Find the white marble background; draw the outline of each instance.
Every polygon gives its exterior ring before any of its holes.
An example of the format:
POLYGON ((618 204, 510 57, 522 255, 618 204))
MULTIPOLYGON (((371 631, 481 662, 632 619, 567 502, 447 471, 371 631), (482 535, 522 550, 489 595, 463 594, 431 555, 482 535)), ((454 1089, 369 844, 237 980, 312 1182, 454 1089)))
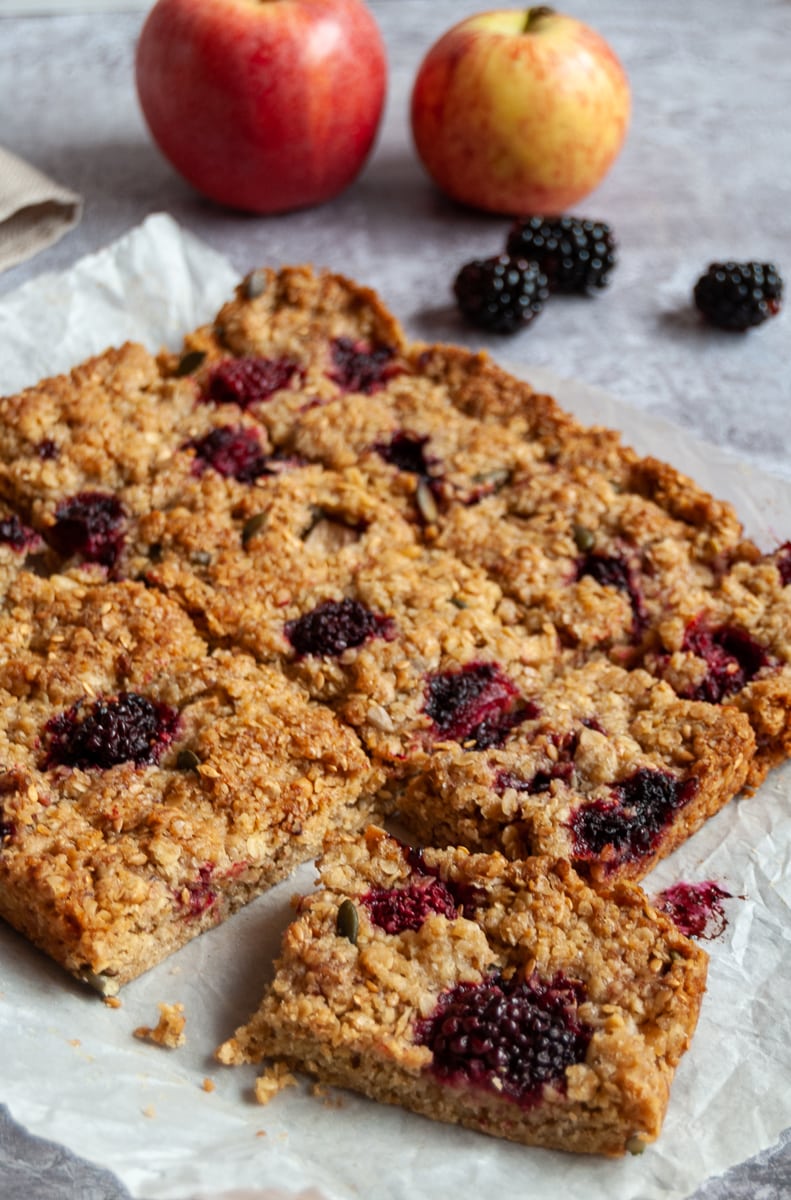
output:
MULTIPOLYGON (((594 25, 613 43, 631 78, 634 96, 633 122, 626 148, 603 186, 577 211, 611 222, 621 245, 620 263, 609 291, 594 299, 555 299, 532 328, 512 339, 489 338, 463 328, 450 303, 450 281, 463 261, 500 250, 508 222, 458 209, 435 192, 413 154, 408 127, 408 93, 421 56, 435 38, 457 19, 488 6, 484 0, 369 0, 385 36, 391 68, 389 107, 376 151, 360 180, 345 194, 322 209, 266 219, 225 213, 190 193, 149 141, 136 101, 132 70, 134 46, 143 16, 140 3, 114 1, 114 11, 34 16, 38 0, 0 0, 0 143, 85 196, 85 214, 79 228, 36 259, 0 275, 0 294, 42 271, 63 267, 122 233, 150 212, 164 210, 230 258, 242 273, 254 265, 309 261, 340 269, 379 289, 411 334, 427 339, 454 340, 592 384, 777 473, 791 477, 791 313, 745 335, 729 335, 701 326, 690 304, 693 282, 714 257, 772 259, 791 283, 791 6, 788 0, 670 0, 569 0, 564 10, 594 25)), ((117 1200, 123 1189, 58 1151, 33 1142, 8 1121, 0 1121, 0 1194, 4 1200, 117 1200)), ((791 1193, 791 1142, 787 1138, 759 1159, 703 1187, 695 1200, 787 1200, 791 1193)))

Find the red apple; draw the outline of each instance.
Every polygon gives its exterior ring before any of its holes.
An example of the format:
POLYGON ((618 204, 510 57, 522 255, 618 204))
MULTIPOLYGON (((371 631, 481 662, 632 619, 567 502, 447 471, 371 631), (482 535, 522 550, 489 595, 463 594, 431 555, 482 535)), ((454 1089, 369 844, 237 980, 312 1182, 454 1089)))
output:
POLYGON ((144 24, 136 52, 136 80, 140 103, 154 139, 170 162, 197 190, 221 204, 258 213, 271 213, 322 203, 343 190, 359 173, 373 144, 384 102, 387 71, 384 47, 376 23, 363 0, 157 0, 144 24))
POLYGON ((411 123, 418 153, 435 182, 454 199, 485 210, 511 215, 534 213, 557 215, 587 195, 604 177, 624 141, 630 110, 630 89, 623 69, 606 41, 586 24, 545 7, 482 13, 459 22, 433 45, 419 69, 412 95, 411 123))

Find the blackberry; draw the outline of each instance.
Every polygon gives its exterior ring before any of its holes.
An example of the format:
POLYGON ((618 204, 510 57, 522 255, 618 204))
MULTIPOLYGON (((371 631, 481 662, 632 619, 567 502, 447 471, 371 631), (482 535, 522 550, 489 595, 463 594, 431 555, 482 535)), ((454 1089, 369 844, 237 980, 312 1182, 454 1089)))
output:
POLYGON ((647 616, 643 595, 636 572, 633 566, 619 554, 609 555, 594 551, 580 558, 577 564, 577 578, 590 577, 603 586, 609 586, 621 591, 628 596, 633 612, 635 633, 640 633, 646 624, 647 616))
POLYGON ((718 704, 741 690, 770 662, 766 650, 747 631, 731 625, 709 626, 703 614, 689 622, 685 632, 681 649, 705 660, 707 671, 702 681, 682 694, 687 698, 718 704))
POLYGON ((401 373, 402 369, 394 360, 395 350, 392 346, 381 344, 374 345, 365 341, 356 341, 350 337, 340 336, 333 340, 330 347, 333 366, 328 377, 347 392, 355 392, 371 395, 381 390, 390 379, 401 373))
POLYGON ((584 1061, 593 1030, 578 1017, 578 1006, 587 998, 583 984, 557 973, 552 980, 541 979, 536 973, 527 978, 505 978, 496 972, 479 983, 463 982, 440 995, 434 1014, 416 1024, 416 1040, 433 1052, 432 1072, 441 1081, 457 1086, 464 1083, 503 1095, 526 1108, 540 1102, 545 1083, 565 1092, 567 1067, 584 1061))
POLYGON ((219 426, 201 438, 187 442, 185 448, 195 450, 194 473, 199 475, 206 467, 210 467, 223 477, 229 477, 243 483, 250 483, 263 475, 270 474, 269 461, 254 430, 246 427, 219 426))
POLYGON ((469 663, 457 671, 440 672, 429 676, 426 682, 426 701, 424 710, 433 722, 434 738, 470 743, 477 751, 501 745, 510 731, 525 720, 534 718, 538 711, 533 701, 522 702, 515 686, 495 663, 469 663))
POLYGON ((571 217, 548 218, 533 216, 514 224, 508 236, 506 250, 509 255, 520 256, 535 261, 547 278, 547 285, 551 293, 584 293, 607 286, 616 263, 616 244, 612 231, 606 223, 571 217))
POLYGON ((471 261, 463 266, 456 277, 453 288, 459 309, 468 322, 487 331, 499 333, 512 333, 527 326, 539 315, 548 296, 547 280, 538 265, 523 258, 502 255, 488 259, 471 261))
POLYGON ((372 889, 361 897, 373 923, 389 934, 396 934, 406 930, 419 930, 430 913, 438 913, 453 921, 457 915, 457 908, 452 893, 440 879, 429 879, 405 887, 385 889, 372 889))
POLYGON ((780 310, 784 282, 772 263, 744 262, 712 263, 696 284, 694 290, 695 305, 709 323, 726 330, 741 331, 761 324, 780 310))
POLYGON ((249 356, 234 359, 230 358, 219 361, 211 368, 204 386, 203 397, 205 401, 217 404, 233 403, 244 409, 250 408, 253 404, 266 401, 277 391, 289 387, 296 377, 301 379, 303 372, 297 361, 287 357, 272 359, 259 356, 249 356))
POLYGON ((677 812, 695 796, 698 786, 696 777, 681 779, 668 772, 639 767, 632 775, 612 786, 612 800, 599 799, 581 806, 572 813, 569 824, 572 834, 575 856, 583 860, 599 857, 611 846, 608 862, 612 864, 634 861, 653 851, 660 841, 662 833, 677 812))
POLYGON ((340 601, 327 599, 298 618, 285 622, 285 634, 298 655, 336 656, 341 654, 347 649, 359 646, 372 637, 384 637, 389 640, 395 635, 394 623, 391 618, 374 613, 357 600, 346 598, 340 601))
POLYGON ((134 762, 137 767, 156 763, 164 750, 177 734, 180 720, 178 711, 166 704, 152 701, 132 691, 109 699, 98 698, 87 706, 80 700, 68 710, 50 719, 45 726, 45 732, 49 737, 49 746, 44 769, 60 765, 70 767, 107 769, 125 762, 134 762))
POLYGON ((124 532, 125 510, 116 495, 99 492, 84 492, 61 500, 56 509, 54 524, 44 531, 44 536, 49 545, 65 558, 79 553, 87 563, 96 563, 111 568, 115 567, 123 549, 125 539, 124 532))

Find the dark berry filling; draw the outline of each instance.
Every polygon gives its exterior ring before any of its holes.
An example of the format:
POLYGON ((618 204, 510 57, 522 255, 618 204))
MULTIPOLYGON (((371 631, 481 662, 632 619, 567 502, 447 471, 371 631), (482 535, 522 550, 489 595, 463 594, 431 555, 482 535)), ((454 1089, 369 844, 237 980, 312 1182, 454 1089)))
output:
POLYGON ((745 631, 734 626, 725 625, 712 627, 707 626, 704 616, 699 616, 689 624, 685 632, 682 649, 705 661, 708 670, 701 683, 681 693, 684 697, 716 704, 736 693, 749 683, 761 669, 770 663, 765 649, 745 631))
POLYGON ((264 452, 256 432, 252 428, 223 426, 214 429, 203 437, 186 443, 185 449, 195 449, 194 473, 201 474, 208 466, 224 477, 231 478, 243 483, 249 483, 262 476, 271 473, 268 457, 264 452))
POLYGON ((366 907, 373 923, 392 935, 407 930, 419 930, 430 913, 438 913, 453 921, 457 915, 457 906, 449 889, 438 879, 429 878, 404 887, 385 889, 373 889, 360 898, 366 907))
POLYGON ((203 399, 217 404, 234 403, 245 410, 255 403, 266 401, 276 392, 291 385, 295 376, 302 374, 300 366, 295 360, 288 358, 269 359, 258 355, 238 358, 228 358, 216 364, 210 371, 203 390, 203 399))
POLYGON ((217 893, 211 885, 216 866, 212 863, 206 863, 198 869, 198 879, 186 883, 178 898, 181 905, 187 909, 187 915, 191 917, 198 917, 210 908, 217 900, 217 893))
MULTIPOLYGON (((456 880, 449 879, 441 882, 443 888, 450 896, 456 912, 461 909, 462 915, 470 919, 474 919, 475 911, 485 899, 485 891, 470 884, 456 880)), ((428 865, 425 860, 424 853, 421 848, 413 847, 404 844, 402 847, 405 858, 409 866, 418 874, 439 880, 439 869, 428 865)))
POLYGON ((589 576, 603 586, 609 586, 623 592, 628 596, 633 611, 634 632, 639 633, 644 627, 647 621, 647 614, 637 574, 633 566, 620 555, 609 555, 598 552, 591 552, 579 559, 577 565, 577 579, 589 576))
POLYGON ((440 996, 435 1013, 416 1024, 417 1043, 428 1046, 434 1055, 430 1071, 443 1082, 456 1086, 470 1085, 503 1095, 527 1108, 541 1101, 544 1084, 564 1092, 566 1068, 584 1061, 593 1030, 580 1020, 577 1009, 585 998, 584 986, 558 973, 550 983, 533 974, 529 979, 505 978, 497 972, 478 984, 462 983, 440 996))
POLYGON ((356 341, 348 337, 338 337, 331 342, 332 369, 328 377, 347 392, 356 392, 370 395, 382 389, 388 380, 401 372, 402 368, 392 361, 395 353, 392 347, 385 345, 374 346, 364 341, 356 341))
POLYGON ((59 454, 59 446, 52 438, 45 438, 40 441, 36 447, 36 451, 39 458, 46 461, 56 459, 59 454))
POLYGON ((347 598, 340 601, 330 600, 323 601, 312 610, 298 618, 286 622, 285 633, 298 655, 337 656, 347 649, 359 646, 370 638, 380 636, 390 641, 395 634, 393 618, 374 613, 357 600, 347 598))
MULTIPOLYGON (((574 772, 574 760, 579 744, 581 728, 561 733, 550 733, 546 738, 555 749, 555 755, 546 754, 546 765, 528 777, 506 769, 500 770, 495 779, 495 789, 500 796, 508 787, 525 794, 537 794, 549 790, 553 779, 567 784, 571 782, 574 772)), ((601 733, 605 732, 594 718, 582 718, 581 727, 593 729, 601 733)))
POLYGON ((784 587, 791 584, 791 541, 789 541, 779 547, 775 557, 775 562, 784 587))
POLYGON ((435 457, 426 454, 425 448, 429 440, 428 436, 420 437, 403 431, 395 434, 389 442, 375 443, 374 448, 383 459, 401 471, 412 473, 422 476, 428 476, 430 468, 437 461, 435 457))
POLYGON ((16 831, 16 827, 13 822, 5 818, 2 809, 0 809, 0 845, 13 837, 16 831))
POLYGON ((572 832, 574 853, 581 860, 598 859, 608 848, 612 851, 606 858, 612 865, 638 859, 652 852, 660 841, 662 833, 678 811, 693 798, 697 790, 697 780, 694 776, 684 780, 666 772, 642 768, 612 788, 613 800, 597 800, 576 809, 569 823, 572 832))
POLYGON ((39 535, 31 528, 23 524, 16 514, 11 514, 6 517, 0 518, 0 544, 7 545, 16 552, 21 553, 30 549, 39 542, 39 535))
POLYGON ((132 692, 119 694, 116 698, 95 700, 88 707, 80 700, 68 710, 50 719, 44 727, 49 740, 45 768, 59 766, 107 769, 125 762, 133 762, 138 766, 156 763, 164 750, 173 740, 179 728, 179 713, 171 707, 132 692))
POLYGON ((434 724, 434 737, 439 739, 473 743, 471 747, 478 750, 501 745, 510 731, 525 720, 539 715, 535 703, 522 701, 515 685, 502 672, 496 663, 471 663, 457 671, 444 672, 429 676, 426 685, 425 711, 434 724))
POLYGON ((116 565, 124 546, 124 523, 125 513, 121 502, 115 495, 98 492, 83 492, 60 502, 55 511, 55 523, 45 531, 44 536, 53 549, 65 557, 81 555, 86 562, 99 564, 111 568, 116 565))
POLYGON ((655 907, 670 917, 682 933, 689 937, 701 937, 710 939, 720 935, 727 927, 727 919, 721 901, 731 898, 731 894, 721 888, 713 881, 705 881, 695 884, 682 882, 663 890, 656 899, 655 907))
POLYGON ((551 763, 546 769, 537 771, 532 777, 526 779, 509 770, 502 770, 498 772, 495 781, 495 790, 501 795, 507 788, 512 788, 518 792, 532 795, 548 791, 553 780, 558 780, 564 783, 569 783, 573 775, 575 765, 570 761, 551 763))

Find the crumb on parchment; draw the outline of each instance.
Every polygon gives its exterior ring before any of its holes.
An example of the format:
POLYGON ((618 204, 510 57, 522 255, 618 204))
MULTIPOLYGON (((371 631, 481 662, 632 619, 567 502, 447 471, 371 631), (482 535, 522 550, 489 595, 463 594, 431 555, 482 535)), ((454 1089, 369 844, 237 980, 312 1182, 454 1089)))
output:
POLYGON ((183 1031, 186 1021, 182 1004, 173 1004, 161 1003, 158 1005, 160 1014, 159 1021, 155 1027, 140 1026, 134 1030, 134 1036, 140 1039, 148 1040, 158 1045, 173 1049, 185 1044, 186 1037, 183 1031))
POLYGON ((294 1075, 290 1072, 285 1064, 279 1062, 275 1062, 264 1070, 263 1074, 255 1081, 255 1097, 259 1104, 266 1105, 284 1088, 296 1085, 297 1081, 294 1075))

